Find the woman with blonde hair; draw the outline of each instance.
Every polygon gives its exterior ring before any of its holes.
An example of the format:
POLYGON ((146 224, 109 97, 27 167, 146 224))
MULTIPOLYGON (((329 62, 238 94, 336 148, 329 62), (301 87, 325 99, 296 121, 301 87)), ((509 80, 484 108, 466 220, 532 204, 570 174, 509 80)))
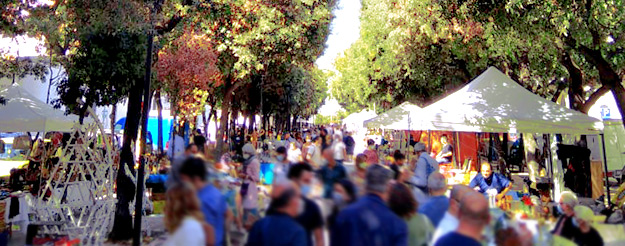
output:
POLYGON ((214 245, 215 240, 214 229, 210 225, 205 222, 196 193, 192 187, 185 183, 180 183, 170 188, 166 193, 167 197, 164 214, 165 214, 164 220, 165 226, 170 235, 163 244, 166 246, 182 245, 195 246, 203 246, 214 245))

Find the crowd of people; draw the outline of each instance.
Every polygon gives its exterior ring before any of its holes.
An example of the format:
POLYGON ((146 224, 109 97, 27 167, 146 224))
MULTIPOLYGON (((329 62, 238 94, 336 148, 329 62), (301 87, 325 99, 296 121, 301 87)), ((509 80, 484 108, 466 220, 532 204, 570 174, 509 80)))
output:
MULTIPOLYGON (((297 133, 286 133, 270 142, 266 133, 256 133, 249 137, 235 136, 230 149, 218 160, 212 161, 197 155, 200 148, 194 144, 189 145, 172 163, 167 183, 167 197, 165 213, 165 225, 170 234, 164 245, 316 245, 433 245, 437 246, 460 245, 481 245, 489 240, 483 234, 493 219, 485 191, 495 189, 499 198, 511 189, 510 181, 491 171, 488 162, 482 165, 480 174, 468 185, 448 185, 446 177, 438 171, 439 163, 448 162, 453 148, 444 140, 445 147, 436 157, 428 154, 424 143, 416 143, 411 153, 393 152, 391 162, 379 157, 373 140, 362 140, 367 147, 362 153, 354 153, 354 146, 359 143, 347 132, 343 132, 339 127, 325 128, 321 127, 297 133), (273 182, 263 185, 261 174, 261 163, 273 163, 273 182), (229 183, 211 179, 219 173, 225 173, 238 181, 229 183), (240 231, 243 238, 236 238, 230 231, 240 231), (267 205, 263 201, 263 191, 268 199, 267 205)), ((573 193, 563 193, 558 206, 561 214, 552 233, 569 239, 580 245, 602 245, 601 237, 592 226, 592 210, 578 205, 573 193)), ((511 224, 490 241, 500 245, 534 245, 529 231, 523 224, 511 224)))

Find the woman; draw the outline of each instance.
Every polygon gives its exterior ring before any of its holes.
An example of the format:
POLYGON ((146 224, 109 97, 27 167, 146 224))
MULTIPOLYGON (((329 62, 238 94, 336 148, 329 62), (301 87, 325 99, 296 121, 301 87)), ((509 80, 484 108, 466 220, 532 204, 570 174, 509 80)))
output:
POLYGON ((368 141, 367 139, 367 148, 363 153, 367 158, 367 164, 378 164, 379 160, 379 158, 375 149, 375 142, 373 139, 369 139, 368 141))
POLYGON ((251 226, 255 220, 259 217, 258 208, 258 194, 257 183, 260 182, 260 162, 256 155, 256 151, 250 143, 243 145, 242 154, 244 160, 243 167, 239 176, 243 181, 240 191, 240 194, 242 198, 243 212, 243 223, 251 226))
POLYGON ((186 184, 177 184, 167 190, 167 196, 164 221, 166 229, 170 234, 166 241, 161 245, 169 246, 182 245, 197 246, 214 245, 215 238, 213 228, 205 222, 204 217, 200 209, 200 204, 194 190, 186 184))
POLYGON ((357 189, 357 193, 359 197, 365 194, 365 181, 366 175, 367 161, 366 163, 367 157, 363 154, 358 154, 355 159, 355 171, 351 173, 351 179, 355 185, 357 189))
POLYGON ((405 185, 398 183, 392 185, 389 197, 388 205, 392 211, 405 221, 408 227, 409 238, 408 245, 417 246, 428 245, 434 232, 434 229, 432 224, 428 218, 422 214, 417 213, 418 203, 413 196, 411 192, 405 185))
POLYGON ((332 212, 328 219, 329 227, 332 227, 336 218, 341 210, 346 207, 350 204, 356 201, 356 189, 353 183, 347 179, 342 179, 335 183, 333 187, 332 200, 333 201, 332 212))

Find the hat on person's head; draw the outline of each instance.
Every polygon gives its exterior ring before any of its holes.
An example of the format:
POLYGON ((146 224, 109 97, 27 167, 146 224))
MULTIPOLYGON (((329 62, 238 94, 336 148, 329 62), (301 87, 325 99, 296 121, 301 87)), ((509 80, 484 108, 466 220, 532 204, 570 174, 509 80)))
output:
POLYGON ((371 165, 366 172, 366 190, 376 192, 385 192, 388 184, 391 179, 393 178, 392 171, 380 165, 371 165))
POLYGON ((253 155, 256 154, 256 150, 255 149, 252 145, 253 144, 248 143, 244 145, 242 149, 242 153, 245 153, 253 155))
POLYGON ((589 223, 592 223, 594 219, 594 214, 592 210, 586 206, 578 205, 579 206, 575 206, 574 210, 575 212, 575 216, 577 219, 585 221, 589 223))
POLYGON ((422 152, 426 150, 426 147, 424 143, 420 142, 419 142, 414 145, 414 151, 417 152, 422 152))

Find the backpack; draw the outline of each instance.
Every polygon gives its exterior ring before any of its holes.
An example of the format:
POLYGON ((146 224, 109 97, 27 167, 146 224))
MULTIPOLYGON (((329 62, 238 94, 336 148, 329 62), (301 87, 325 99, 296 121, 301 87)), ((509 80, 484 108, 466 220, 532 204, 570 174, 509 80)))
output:
POLYGON ((426 177, 429 177, 431 173, 435 172, 436 171, 435 168, 429 160, 428 162, 428 159, 421 156, 418 158, 424 158, 426 163, 427 163, 426 170, 426 177))

